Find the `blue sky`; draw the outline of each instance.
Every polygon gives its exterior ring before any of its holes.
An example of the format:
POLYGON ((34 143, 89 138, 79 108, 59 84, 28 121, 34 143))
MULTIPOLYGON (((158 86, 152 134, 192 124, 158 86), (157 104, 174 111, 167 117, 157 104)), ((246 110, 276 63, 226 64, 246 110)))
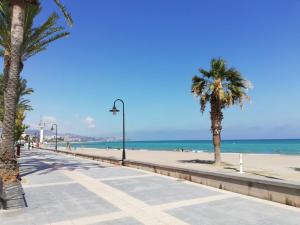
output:
MULTIPOLYGON (((126 104, 126 126, 129 138, 138 140, 153 139, 210 139, 210 123, 208 110, 202 117, 198 102, 190 93, 191 79, 199 67, 208 68, 211 57, 223 57, 253 83, 254 87, 249 93, 252 98, 252 103, 245 106, 244 110, 234 107, 224 111, 223 139, 258 138, 300 138, 300 112, 299 97, 300 69, 299 65, 300 55, 300 0, 254 0, 250 1, 232 0, 116 0, 91 0, 88 4, 83 0, 64 0, 75 20, 75 25, 71 30, 71 36, 52 44, 47 51, 42 53, 26 62, 23 75, 36 92, 30 97, 35 111, 28 112, 26 122, 33 127, 37 125, 41 117, 58 122, 60 132, 68 132, 96 136, 117 136, 121 134, 121 115, 114 117, 108 112, 115 98, 123 98, 126 104)), ((44 10, 39 20, 43 18, 55 9, 53 2, 44 0, 44 10)))

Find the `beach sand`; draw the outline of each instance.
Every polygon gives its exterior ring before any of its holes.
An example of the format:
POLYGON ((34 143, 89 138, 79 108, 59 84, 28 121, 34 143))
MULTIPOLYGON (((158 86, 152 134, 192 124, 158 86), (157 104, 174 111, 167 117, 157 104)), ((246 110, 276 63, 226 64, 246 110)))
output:
MULTIPOLYGON (((191 169, 228 173, 229 174, 238 174, 239 166, 239 153, 222 153, 222 165, 218 166, 213 165, 206 161, 212 161, 214 156, 212 153, 199 152, 201 153, 187 152, 163 151, 130 150, 126 150, 127 159, 132 160, 152 163, 191 169)), ((279 181, 292 181, 300 184, 300 156, 294 155, 264 154, 243 154, 244 172, 243 176, 246 176, 275 179, 279 181)), ((77 148, 75 152, 108 157, 112 157, 120 159, 122 154, 122 150, 114 150, 86 148, 85 149, 77 148)), ((61 149, 65 151, 65 148, 61 149)))

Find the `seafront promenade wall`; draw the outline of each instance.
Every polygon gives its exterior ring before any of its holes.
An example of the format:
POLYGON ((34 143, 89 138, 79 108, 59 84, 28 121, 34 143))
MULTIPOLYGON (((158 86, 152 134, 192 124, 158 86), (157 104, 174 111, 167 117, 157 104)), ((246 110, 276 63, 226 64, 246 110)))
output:
MULTIPOLYGON (((201 184, 225 190, 250 196, 272 201, 300 208, 300 185, 295 183, 278 181, 271 179, 254 178, 243 175, 234 175, 217 172, 212 172, 167 166, 164 165, 128 160, 123 163, 123 166, 131 167, 148 171, 180 179, 182 179, 201 184)), ((121 160, 114 158, 78 153, 71 151, 58 150, 57 152, 61 153, 110 163, 114 164, 121 165, 121 160)), ((52 149, 45 149, 43 150, 56 151, 52 149)))

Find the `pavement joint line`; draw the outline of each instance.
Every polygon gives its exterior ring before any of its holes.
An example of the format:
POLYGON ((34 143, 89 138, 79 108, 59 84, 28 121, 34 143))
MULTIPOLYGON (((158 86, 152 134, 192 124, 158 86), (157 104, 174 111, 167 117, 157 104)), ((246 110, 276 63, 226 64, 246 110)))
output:
MULTIPOLYGON (((66 157, 71 158, 78 160, 78 159, 83 160, 90 161, 97 164, 104 165, 104 166, 106 165, 110 168, 119 168, 123 166, 118 165, 110 164, 112 163, 104 162, 99 160, 88 158, 83 157, 74 155, 73 154, 71 155, 62 153, 58 153, 56 154, 62 155, 66 157)), ((92 154, 91 156, 93 156, 92 154)))
POLYGON ((24 188, 33 188, 38 187, 51 186, 55 186, 69 184, 74 184, 77 182, 73 181, 68 181, 64 182, 57 182, 53 183, 37 184, 22 184, 24 188))
POLYGON ((104 181, 119 180, 123 180, 137 178, 150 177, 154 175, 148 174, 144 174, 142 175, 136 175, 128 176, 118 177, 104 178, 96 179, 99 181, 104 181))
POLYGON ((224 194, 229 195, 232 197, 237 197, 260 203, 267 205, 274 206, 278 208, 280 208, 300 213, 300 208, 295 207, 267 200, 254 197, 237 193, 229 191, 223 189, 219 189, 214 187, 203 185, 198 183, 192 182, 186 180, 181 183, 189 184, 191 185, 200 187, 215 191, 217 191, 224 194))
POLYGON ((95 223, 103 222, 107 221, 111 221, 129 217, 123 212, 112 212, 114 213, 109 213, 95 216, 91 216, 78 218, 74 219, 51 223, 51 225, 63 225, 67 223, 71 223, 73 225, 87 225, 95 223))
MULTIPOLYGON (((286 205, 279 203, 262 199, 237 193, 209 186, 194 182, 193 182, 186 180, 180 180, 181 183, 183 183, 207 189, 209 190, 218 191, 218 192, 233 196, 234 197, 238 197, 242 198, 256 202, 262 203, 266 205, 269 205, 288 210, 293 211, 300 213, 300 209, 292 206, 286 205)), ((132 170, 137 171, 142 171, 147 174, 152 174, 153 176, 157 176, 169 179, 175 181, 179 181, 179 179, 174 177, 168 176, 150 171, 140 169, 131 167, 126 167, 124 168, 132 170)), ((122 166, 117 166, 114 168, 123 168, 122 166)), ((62 155, 64 154, 55 153, 58 155, 62 155)), ((96 160, 89 159, 88 160, 94 161, 96 160)), ((79 158, 81 157, 76 157, 79 158)), ((98 162, 100 161, 95 161, 98 162)))
POLYGON ((204 188, 210 190, 217 191, 224 194, 229 195, 232 197, 238 197, 242 198, 256 202, 262 203, 268 205, 274 206, 278 208, 281 208, 300 213, 300 208, 295 207, 271 201, 250 196, 229 191, 222 189, 217 188, 206 185, 200 184, 201 183, 192 182, 187 180, 183 180, 173 177, 157 173, 150 171, 138 169, 137 168, 125 167, 131 169, 138 171, 142 171, 148 174, 152 174, 153 176, 157 176, 169 179, 175 181, 179 181, 182 183, 199 187, 204 188))
POLYGON ((175 202, 167 203, 155 206, 154 207, 159 210, 168 210, 172 209, 177 208, 194 205, 199 204, 201 204, 216 201, 226 199, 233 198, 233 196, 223 194, 219 194, 217 195, 211 196, 199 198, 192 199, 188 200, 184 200, 175 202))
POLYGON ((83 174, 79 172, 75 171, 70 171, 64 170, 63 173, 67 176, 80 184, 90 191, 96 194, 100 197, 119 208, 121 210, 127 215, 133 217, 142 223, 146 225, 186 225, 188 224, 162 211, 158 210, 151 206, 121 191, 83 174))

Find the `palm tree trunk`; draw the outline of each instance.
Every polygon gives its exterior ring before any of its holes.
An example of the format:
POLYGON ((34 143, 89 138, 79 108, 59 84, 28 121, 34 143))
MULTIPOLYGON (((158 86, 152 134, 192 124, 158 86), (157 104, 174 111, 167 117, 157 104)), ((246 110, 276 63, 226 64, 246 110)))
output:
POLYGON ((211 103, 211 113, 210 111, 211 117, 211 129, 213 136, 214 152, 215 164, 217 165, 221 163, 221 131, 222 129, 221 124, 223 117, 223 115, 221 105, 220 105, 218 100, 212 98, 211 103))
POLYGON ((9 76, 10 60, 10 56, 7 50, 5 50, 4 57, 4 62, 3 77, 3 85, 4 83, 3 87, 5 91, 7 84, 9 76))
POLYGON ((13 0, 12 3, 11 43, 11 58, 6 88, 5 89, 5 93, 4 106, 5 108, 3 125, 2 142, 2 148, 0 154, 0 176, 2 176, 4 182, 8 183, 16 181, 18 176, 19 172, 17 161, 15 157, 14 138, 15 120, 17 108, 16 110, 17 101, 16 103, 17 95, 17 88, 19 77, 20 66, 21 60, 21 55, 20 53, 23 42, 24 25, 25 5, 25 1, 21 0, 13 0))

